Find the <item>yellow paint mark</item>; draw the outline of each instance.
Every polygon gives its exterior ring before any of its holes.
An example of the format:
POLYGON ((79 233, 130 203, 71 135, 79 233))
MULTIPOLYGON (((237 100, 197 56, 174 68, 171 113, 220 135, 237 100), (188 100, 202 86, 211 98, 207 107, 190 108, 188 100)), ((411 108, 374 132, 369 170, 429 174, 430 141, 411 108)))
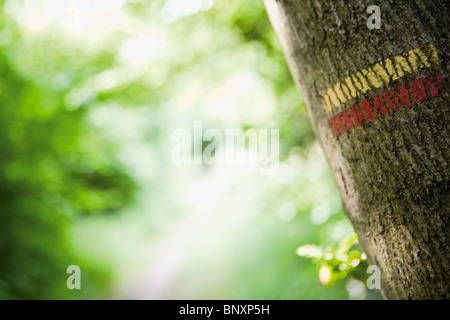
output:
POLYGON ((409 65, 406 60, 404 56, 397 56, 395 57, 394 58, 395 66, 397 73, 400 76, 398 77, 402 77, 404 76, 404 72, 411 73, 412 73, 411 67, 409 65))
POLYGON ((428 67, 432 66, 428 63, 428 58, 419 47, 408 52, 408 58, 409 62, 412 67, 413 71, 415 72, 419 69, 423 68, 424 66, 428 68, 428 67))
POLYGON ((377 75, 377 76, 381 78, 384 83, 386 83, 386 84, 390 82, 390 77, 386 71, 380 63, 378 63, 373 66, 373 69, 377 75))
POLYGON ((358 97, 356 96, 358 95, 356 90, 350 77, 349 77, 344 80, 347 86, 350 91, 350 94, 352 98, 358 97))
POLYGON ((327 91, 327 95, 328 95, 333 105, 336 107, 340 105, 340 103, 334 91, 333 92, 333 88, 329 88, 327 91))
POLYGON ((352 76, 352 80, 354 81, 357 88, 364 93, 371 89, 370 88, 367 82, 367 81, 363 75, 363 74, 361 73, 365 71, 364 69, 362 72, 357 72, 356 74, 352 76), (358 83, 356 77, 358 77, 360 81, 360 83, 358 83))
POLYGON ((341 85, 340 83, 336 83, 334 87, 334 91, 336 92, 337 96, 341 102, 342 103, 346 102, 347 100, 344 96, 344 95, 341 89, 341 85))
POLYGON ((349 90, 345 84, 344 82, 340 82, 341 87, 348 101, 348 99, 351 99, 351 96, 349 90))
POLYGON ((433 44, 429 44, 425 49, 425 50, 430 58, 432 59, 430 60, 436 64, 437 62, 438 64, 438 57, 437 52, 433 44))
POLYGON ((379 77, 373 72, 372 68, 368 68, 367 70, 363 70, 364 74, 370 83, 373 87, 378 88, 382 86, 383 84, 383 83, 379 77))
POLYGON ((388 59, 386 60, 385 61, 385 67, 387 71, 387 72, 390 76, 393 81, 399 79, 399 77, 395 71, 392 61, 393 60, 388 59))
POLYGON ((322 98, 325 104, 325 108, 327 112, 330 112, 332 109, 330 98, 328 97, 327 92, 324 92, 320 95, 322 95, 322 98))

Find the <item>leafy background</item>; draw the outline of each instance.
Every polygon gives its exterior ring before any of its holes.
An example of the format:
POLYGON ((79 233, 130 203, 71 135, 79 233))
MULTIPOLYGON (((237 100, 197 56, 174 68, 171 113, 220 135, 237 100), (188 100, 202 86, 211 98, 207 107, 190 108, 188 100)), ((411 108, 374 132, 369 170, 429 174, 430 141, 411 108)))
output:
POLYGON ((379 292, 365 287, 367 264, 343 210, 338 192, 309 122, 305 108, 291 78, 282 53, 261 2, 254 0, 108 0, 6 0, 0 4, 0 299, 380 299, 379 292), (202 121, 203 128, 280 129, 280 163, 276 175, 261 175, 257 168, 237 165, 176 165, 171 161, 172 132, 180 127, 192 131, 194 121, 202 121), (67 290, 68 265, 80 265, 82 290, 67 290))

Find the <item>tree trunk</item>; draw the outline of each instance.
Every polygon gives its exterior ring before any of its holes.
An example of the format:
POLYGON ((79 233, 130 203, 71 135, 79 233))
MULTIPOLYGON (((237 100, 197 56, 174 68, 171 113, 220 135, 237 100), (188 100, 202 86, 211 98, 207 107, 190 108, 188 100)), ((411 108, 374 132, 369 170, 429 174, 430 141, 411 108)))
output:
POLYGON ((448 141, 450 137, 447 130, 449 93, 445 90, 449 75, 449 13, 446 1, 426 0, 391 1, 265 0, 269 16, 281 43, 293 77, 300 90, 314 128, 326 154, 341 194, 346 212, 353 224, 370 262, 381 268, 383 296, 388 299, 449 299, 450 254, 448 246, 449 226, 448 198, 449 194, 448 141), (366 9, 373 4, 380 6, 381 28, 371 28, 374 22, 366 9))

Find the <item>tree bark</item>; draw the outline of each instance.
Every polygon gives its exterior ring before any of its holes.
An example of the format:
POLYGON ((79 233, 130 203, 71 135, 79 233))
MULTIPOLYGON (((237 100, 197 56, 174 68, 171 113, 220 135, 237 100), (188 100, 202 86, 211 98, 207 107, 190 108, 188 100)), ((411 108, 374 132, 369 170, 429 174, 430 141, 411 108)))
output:
POLYGON ((449 74, 449 13, 446 1, 424 0, 392 1, 265 0, 266 8, 273 26, 280 40, 293 77, 301 93, 314 128, 324 150, 340 191, 346 213, 352 222, 370 262, 380 267, 382 279, 382 295, 388 299, 450 299, 449 280, 450 268, 448 199, 449 193, 448 110, 449 94, 446 90, 449 74), (380 6, 381 29, 369 29, 367 21, 371 14, 365 11, 372 3, 380 6))

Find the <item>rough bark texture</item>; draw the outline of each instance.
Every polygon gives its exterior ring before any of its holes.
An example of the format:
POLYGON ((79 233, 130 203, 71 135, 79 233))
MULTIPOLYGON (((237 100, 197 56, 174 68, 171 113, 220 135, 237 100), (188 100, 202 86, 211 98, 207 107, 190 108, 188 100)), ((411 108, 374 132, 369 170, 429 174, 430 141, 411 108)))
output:
POLYGON ((391 1, 265 0, 269 16, 282 45, 294 79, 301 92, 317 135, 322 144, 340 190, 346 212, 353 224, 370 263, 380 266, 382 274, 382 293, 386 299, 450 299, 449 280, 450 269, 448 196, 449 192, 448 112, 449 42, 449 13, 446 1, 426 0, 391 1), (371 14, 365 11, 372 4, 379 5, 381 14, 381 28, 369 30, 366 23, 371 14))

